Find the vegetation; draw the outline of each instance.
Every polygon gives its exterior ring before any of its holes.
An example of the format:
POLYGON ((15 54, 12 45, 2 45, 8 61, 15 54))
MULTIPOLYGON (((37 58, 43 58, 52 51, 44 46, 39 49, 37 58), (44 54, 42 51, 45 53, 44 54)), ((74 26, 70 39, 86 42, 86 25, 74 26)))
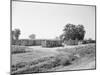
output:
POLYGON ((12 45, 16 45, 25 46, 36 46, 41 45, 41 40, 33 40, 25 39, 21 39, 19 40, 14 40, 12 41, 12 45))
POLYGON ((32 34, 28 37, 33 40, 36 38, 35 34, 32 34))
POLYGON ((20 46, 12 45, 11 50, 11 52, 12 54, 23 53, 31 51, 31 49, 24 46, 20 46), (28 49, 28 50, 27 51, 27 49, 28 49))
MULTIPOLYGON (((50 55, 48 54, 53 54, 52 53, 48 51, 48 53, 46 53, 45 52, 44 50, 43 52, 46 54, 44 54, 42 54, 42 55, 38 53, 43 53, 42 52, 42 51, 40 52, 39 51, 36 53, 34 51, 32 52, 36 54, 28 54, 27 53, 23 56, 26 56, 22 58, 22 56, 19 56, 19 53, 18 56, 19 57, 21 58, 20 59, 16 58, 19 60, 15 62, 17 62, 17 63, 12 65, 12 74, 16 74, 31 73, 37 73, 41 72, 54 71, 54 69, 56 69, 58 67, 63 66, 61 67, 69 66, 73 64, 73 62, 77 61, 85 57, 88 58, 88 61, 91 57, 92 59, 95 55, 95 45, 93 44, 88 44, 90 45, 81 46, 73 48, 67 49, 69 48, 63 49, 58 49, 57 52, 59 53, 52 55, 50 55), (33 58, 34 60, 31 59, 31 61, 27 61, 31 58, 33 58), (44 55, 47 54, 48 55, 50 56, 44 56, 44 55), (39 57, 36 55, 40 55, 39 57), (36 56, 36 60, 35 58, 36 56)), ((30 53, 32 53, 31 51, 30 53)), ((17 56, 17 54, 15 55, 17 56)))
POLYGON ((12 31, 12 40, 18 40, 20 35, 21 34, 20 29, 16 29, 12 31))
POLYGON ((91 39, 90 37, 88 40, 83 40, 82 43, 83 44, 95 43, 96 43, 96 41, 91 39))
POLYGON ((39 45, 37 46, 42 45, 42 47, 58 47, 62 46, 62 44, 63 42, 69 45, 77 45, 78 43, 78 41, 82 41, 82 44, 93 43, 95 43, 95 40, 92 40, 91 38, 88 40, 84 40, 84 37, 86 32, 84 28, 84 26, 79 24, 80 25, 68 24, 67 24, 64 29, 63 31, 65 32, 61 35, 59 36, 61 37, 56 37, 55 40, 51 41, 53 40, 46 40, 46 43, 43 42, 43 40, 36 40, 35 38, 35 34, 32 34, 28 37, 31 39, 19 39, 19 37, 21 33, 20 29, 18 29, 12 30, 12 45, 28 46, 34 46, 39 45))
POLYGON ((60 40, 44 40, 46 41, 42 41, 42 47, 59 47, 63 46, 62 43, 62 41, 60 40))
POLYGON ((79 63, 82 58, 87 58, 89 60, 90 58, 94 58, 95 56, 95 44, 87 44, 90 43, 95 43, 96 41, 91 39, 85 40, 84 39, 85 34, 85 30, 83 25, 77 25, 77 26, 73 24, 67 24, 64 29, 63 31, 65 32, 59 37, 55 37, 57 38, 54 40, 36 40, 35 38, 35 34, 32 34, 29 36, 30 40, 28 39, 19 39, 19 37, 21 33, 19 29, 16 29, 12 31, 12 46, 11 50, 12 56, 12 67, 11 65, 12 74, 16 74, 31 73, 37 73, 42 72, 55 71, 56 68, 60 67, 64 67, 72 65, 73 67, 73 63, 77 61, 79 61, 79 63), (63 46, 62 44, 64 40, 65 42, 67 39, 67 43, 71 43, 71 44, 75 45, 78 40, 83 42, 81 43, 86 45, 80 46, 80 45, 73 48, 65 48, 63 47, 61 50, 60 48, 53 51, 47 50, 45 50, 49 48, 39 49, 39 51, 36 47, 37 50, 31 49, 34 47, 30 48, 27 47, 31 46, 39 46, 41 45, 43 47, 58 47, 63 46), (74 41, 73 43, 73 39, 75 42, 76 41, 75 43, 74 41))
POLYGON ((83 40, 85 35, 85 33, 84 26, 82 25, 77 25, 71 24, 67 24, 64 29, 63 31, 65 32, 59 37, 63 40, 71 40, 69 39, 73 40, 77 39, 78 40, 83 40))

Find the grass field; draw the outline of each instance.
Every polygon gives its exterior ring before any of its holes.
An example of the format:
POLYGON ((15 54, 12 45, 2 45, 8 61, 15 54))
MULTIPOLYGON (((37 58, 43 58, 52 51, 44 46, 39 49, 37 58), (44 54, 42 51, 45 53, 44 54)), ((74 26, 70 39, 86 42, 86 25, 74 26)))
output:
POLYGON ((12 62, 11 60, 12 65, 11 66, 12 74, 23 74, 30 73, 28 74, 34 73, 45 72, 58 71, 71 70, 88 69, 95 69, 95 44, 85 44, 87 45, 82 45, 70 47, 53 48, 43 48, 38 46, 28 47, 30 46, 25 47, 21 46, 22 47, 16 46, 12 46, 12 51, 14 51, 18 50, 19 52, 12 52, 12 62), (21 49, 22 51, 21 53, 20 51, 21 49))

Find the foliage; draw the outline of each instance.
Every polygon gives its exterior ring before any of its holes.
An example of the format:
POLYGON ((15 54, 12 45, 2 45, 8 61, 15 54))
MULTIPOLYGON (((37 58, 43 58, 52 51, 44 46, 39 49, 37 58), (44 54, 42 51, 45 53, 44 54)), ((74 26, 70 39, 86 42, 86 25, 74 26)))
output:
POLYGON ((62 43, 62 41, 60 40, 44 40, 46 41, 42 41, 42 47, 59 47, 63 46, 62 43))
POLYGON ((47 73, 47 70, 54 68, 58 66, 62 66, 61 65, 63 66, 70 65, 70 61, 66 58, 66 59, 63 57, 59 58, 61 57, 55 56, 52 56, 48 57, 43 57, 33 61, 30 63, 21 62, 15 65, 12 65, 12 68, 13 74, 28 73, 34 73, 45 72, 46 71, 47 73), (25 69, 23 69, 27 66, 29 66, 29 68, 25 69), (21 71, 17 69, 22 69, 22 71, 21 71))
POLYGON ((20 33, 21 35, 20 29, 14 29, 16 30, 12 30, 12 40, 18 40, 19 38, 20 33))
POLYGON ((90 39, 86 40, 84 40, 83 39, 82 44, 94 43, 97 43, 95 42, 97 41, 90 39))
POLYGON ((63 31, 65 32, 59 37, 63 40, 69 40, 69 39, 73 40, 78 39, 79 40, 83 40, 84 38, 85 33, 84 26, 82 25, 77 25, 77 26, 73 24, 67 24, 64 29, 63 31))
POLYGON ((32 34, 28 37, 31 39, 35 39, 35 34, 32 34))
POLYGON ((11 52, 12 54, 23 53, 28 52, 32 50, 30 49, 26 47, 22 46, 18 46, 12 45, 11 49, 12 47, 11 52), (28 49, 28 51, 26 50, 28 49))
POLYGON ((16 45, 25 46, 38 46, 42 45, 42 47, 59 47, 63 46, 62 43, 62 41, 58 40, 48 40, 42 41, 44 40, 35 40, 37 39, 33 40, 25 39, 21 39, 19 40, 14 40, 12 41, 12 45, 16 45), (45 41, 47 42, 45 44, 45 41))
MULTIPOLYGON (((27 53, 23 54, 26 56, 23 58, 22 57, 21 55, 20 59, 20 63, 19 61, 15 61, 18 63, 12 65, 11 67, 12 73, 13 75, 18 74, 29 73, 33 73, 46 72, 55 71, 58 67, 62 66, 63 67, 67 66, 67 67, 71 65, 74 65, 75 61, 77 63, 79 60, 80 62, 82 58, 85 57, 88 59, 90 59, 90 56, 92 59, 95 55, 95 44, 87 44, 89 45, 80 46, 72 48, 59 49, 59 53, 58 53, 54 55, 46 56, 42 56, 42 55, 38 58, 35 59, 31 61, 28 61, 29 58, 34 58, 33 55, 35 56, 38 55, 39 52, 35 54, 31 54, 32 56, 29 56, 30 54, 25 54, 27 53), (22 61, 22 59, 25 59, 25 60, 22 61), (26 60, 27 57, 27 62, 26 60)), ((15 57, 17 55, 16 53, 15 57)), ((30 53, 32 53, 31 51, 30 53)), ((44 53, 43 55, 45 55, 44 53)), ((50 52, 49 53, 50 55, 50 52)), ((79 67, 79 64, 78 65, 79 67)))

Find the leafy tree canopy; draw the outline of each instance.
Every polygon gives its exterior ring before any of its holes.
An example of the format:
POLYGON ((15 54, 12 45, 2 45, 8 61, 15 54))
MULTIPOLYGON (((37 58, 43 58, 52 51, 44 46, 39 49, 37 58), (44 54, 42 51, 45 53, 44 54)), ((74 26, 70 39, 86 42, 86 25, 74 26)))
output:
POLYGON ((32 34, 28 37, 31 39, 35 39, 35 34, 32 34))
POLYGON ((12 39, 14 40, 18 40, 20 35, 21 34, 20 29, 14 29, 16 30, 12 30, 12 39))
POLYGON ((69 40, 69 39, 73 40, 78 39, 79 40, 83 40, 84 38, 85 33, 84 26, 79 24, 80 25, 68 24, 66 25, 65 26, 63 30, 65 32, 59 37, 63 40, 69 40))

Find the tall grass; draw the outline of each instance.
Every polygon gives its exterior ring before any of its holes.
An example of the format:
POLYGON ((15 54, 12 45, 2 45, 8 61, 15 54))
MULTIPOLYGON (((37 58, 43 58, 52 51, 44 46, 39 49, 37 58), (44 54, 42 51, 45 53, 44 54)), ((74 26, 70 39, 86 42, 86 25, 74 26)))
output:
POLYGON ((58 54, 57 54, 54 56, 42 57, 31 62, 27 63, 23 62, 18 64, 12 65, 12 74, 18 74, 29 73, 33 73, 46 72, 53 68, 55 68, 61 66, 67 66, 71 65, 74 61, 76 61, 81 58, 83 57, 87 57, 90 56, 90 57, 95 55, 95 45, 87 45, 85 46, 80 47, 69 49, 70 50, 66 49, 62 49, 62 51, 58 54), (78 54, 79 56, 80 57, 77 56, 78 54))
POLYGON ((11 48, 11 52, 12 54, 23 53, 31 51, 31 49, 27 47, 23 46, 12 45, 11 48))

